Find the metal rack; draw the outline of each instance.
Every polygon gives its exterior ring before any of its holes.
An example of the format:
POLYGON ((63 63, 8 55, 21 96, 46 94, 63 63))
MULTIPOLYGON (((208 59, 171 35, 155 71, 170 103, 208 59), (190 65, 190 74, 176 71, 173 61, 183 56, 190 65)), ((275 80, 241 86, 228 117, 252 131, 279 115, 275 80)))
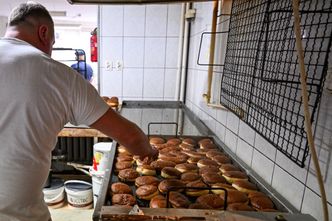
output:
MULTIPOLYGON (((304 125, 304 115, 302 109, 299 68, 297 64, 297 55, 295 47, 295 35, 293 31, 292 1, 274 0, 259 1, 241 0, 233 1, 227 44, 227 48, 221 88, 221 103, 231 110, 242 109, 244 114, 242 119, 258 133, 264 137, 278 149, 299 166, 304 167, 308 154, 308 148, 304 125)), ((331 47, 332 37, 332 2, 328 0, 302 0, 300 4, 302 39, 304 50, 310 108, 312 113, 311 120, 314 121, 316 117, 316 112, 321 96, 328 65, 328 59, 331 47)), ((233 112, 239 116, 240 112, 233 112)))

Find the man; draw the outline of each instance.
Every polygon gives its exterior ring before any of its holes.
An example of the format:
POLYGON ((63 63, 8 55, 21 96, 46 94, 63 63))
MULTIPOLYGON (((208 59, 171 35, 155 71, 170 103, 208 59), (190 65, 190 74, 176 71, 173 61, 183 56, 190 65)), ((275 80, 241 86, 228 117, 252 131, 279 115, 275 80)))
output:
POLYGON ((77 49, 75 53, 77 62, 71 65, 71 67, 80 73, 84 78, 90 82, 92 82, 93 72, 93 71, 90 65, 86 63, 85 52, 82 50, 77 49))
POLYGON ((29 2, 20 5, 12 11, 9 17, 5 37, 0 39, 0 164, 0 221, 50 221, 50 215, 43 198, 42 189, 47 177, 51 162, 51 152, 57 142, 57 135, 68 121, 75 125, 84 124, 99 130, 127 147, 132 154, 138 155, 143 159, 151 160, 158 152, 150 146, 146 136, 136 125, 122 117, 108 107, 91 84, 84 79, 75 71, 69 67, 50 58, 54 39, 54 26, 53 21, 47 10, 41 5, 33 2, 29 2))

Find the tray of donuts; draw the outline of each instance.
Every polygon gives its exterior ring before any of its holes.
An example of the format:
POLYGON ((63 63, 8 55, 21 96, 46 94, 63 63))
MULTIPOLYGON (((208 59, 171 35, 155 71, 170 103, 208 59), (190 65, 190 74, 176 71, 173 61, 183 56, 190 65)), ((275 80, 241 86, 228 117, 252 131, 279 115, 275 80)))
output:
POLYGON ((276 208, 272 200, 265 194, 259 191, 258 187, 252 183, 246 173, 233 163, 231 158, 218 147, 214 142, 212 138, 204 137, 179 137, 173 138, 165 136, 150 136, 150 144, 160 151, 157 159, 149 164, 144 164, 137 156, 133 156, 128 152, 124 146, 119 145, 114 159, 112 175, 109 190, 109 201, 111 205, 123 206, 128 207, 136 204, 141 207, 158 208, 170 208, 210 209, 217 210, 242 211, 252 211, 277 212, 276 208))

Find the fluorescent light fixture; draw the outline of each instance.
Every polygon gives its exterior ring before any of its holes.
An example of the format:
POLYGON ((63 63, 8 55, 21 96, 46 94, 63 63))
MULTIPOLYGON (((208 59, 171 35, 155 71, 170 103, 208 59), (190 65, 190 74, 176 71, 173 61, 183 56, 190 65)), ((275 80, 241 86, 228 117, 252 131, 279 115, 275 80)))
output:
POLYGON ((67 12, 65 11, 49 11, 50 15, 53 17, 66 17, 67 16, 67 12))

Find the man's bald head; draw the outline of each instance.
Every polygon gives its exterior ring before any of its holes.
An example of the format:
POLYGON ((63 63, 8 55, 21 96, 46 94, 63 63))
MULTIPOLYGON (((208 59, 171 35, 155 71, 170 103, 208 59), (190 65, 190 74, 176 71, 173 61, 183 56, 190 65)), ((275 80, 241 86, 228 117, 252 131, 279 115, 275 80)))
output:
POLYGON ((20 39, 25 41, 33 45, 37 48, 50 55, 51 55, 52 46, 54 43, 54 24, 53 20, 48 11, 44 6, 38 3, 31 1, 26 2, 28 3, 23 3, 13 9, 9 16, 8 20, 8 24, 6 33, 5 37, 12 37, 20 39))

